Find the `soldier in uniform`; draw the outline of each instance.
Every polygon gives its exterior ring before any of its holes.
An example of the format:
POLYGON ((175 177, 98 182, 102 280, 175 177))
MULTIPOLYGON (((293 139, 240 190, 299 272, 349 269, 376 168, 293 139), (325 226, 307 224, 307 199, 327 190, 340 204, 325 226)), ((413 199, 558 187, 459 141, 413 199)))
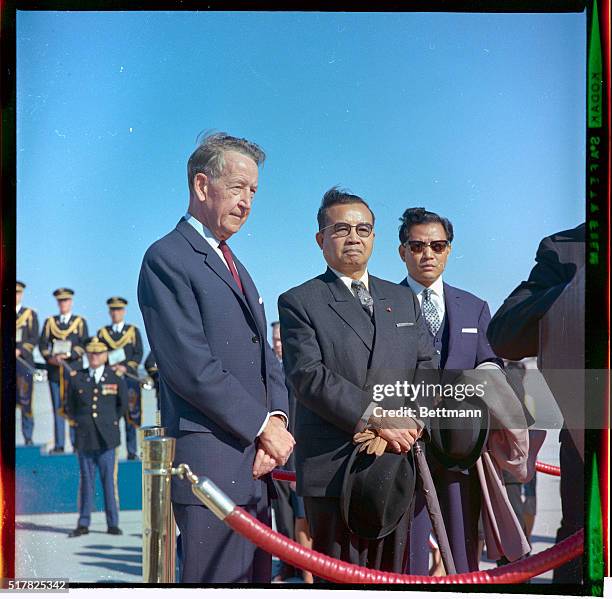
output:
POLYGON ((127 408, 127 388, 124 380, 107 365, 108 347, 95 336, 87 342, 86 348, 89 367, 72 373, 70 380, 68 398, 66 406, 68 415, 75 423, 76 440, 75 445, 78 456, 80 471, 79 496, 79 518, 76 529, 69 533, 69 537, 81 536, 88 533, 94 501, 95 489, 95 471, 97 466, 100 473, 104 495, 108 534, 121 535, 122 531, 118 528, 119 512, 119 502, 117 480, 118 447, 120 443, 119 420, 127 408))
MULTIPOLYGON (((59 288, 52 293, 57 300, 60 314, 48 317, 45 321, 39 343, 41 353, 47 363, 48 376, 54 415, 54 447, 49 453, 53 454, 64 453, 65 427, 65 406, 69 376, 69 372, 81 367, 85 340, 88 336, 88 329, 85 319, 72 313, 72 309, 74 290, 67 288, 59 288)), ((74 447, 74 430, 70 426, 70 436, 71 442, 74 447)))
POLYGON ((25 283, 16 280, 16 373, 17 405, 21 410, 22 433, 24 438, 25 445, 33 445, 32 439, 34 423, 32 409, 33 385, 33 375, 35 368, 33 356, 34 347, 38 343, 39 327, 37 315, 35 311, 22 305, 23 292, 26 287, 25 283))
POLYGON ((152 379, 156 395, 157 411, 161 410, 160 409, 160 392, 159 373, 155 357, 152 351, 150 351, 145 361, 144 366, 148 374, 152 379))
POLYGON ((137 449, 136 430, 141 424, 142 414, 140 381, 138 375, 138 368, 143 356, 143 346, 140 332, 136 326, 125 323, 125 314, 128 301, 121 297, 115 296, 107 299, 111 323, 100 329, 98 335, 101 341, 107 345, 110 351, 108 363, 115 372, 124 378, 128 389, 128 409, 125 415, 125 431, 128 460, 137 460, 137 449))

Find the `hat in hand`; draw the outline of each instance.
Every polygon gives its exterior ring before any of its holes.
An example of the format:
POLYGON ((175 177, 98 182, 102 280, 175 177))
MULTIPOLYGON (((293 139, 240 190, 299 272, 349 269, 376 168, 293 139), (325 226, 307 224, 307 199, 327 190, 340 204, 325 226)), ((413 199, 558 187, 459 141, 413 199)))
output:
POLYGON ((473 466, 480 456, 488 437, 490 422, 489 410, 484 402, 478 396, 473 396, 460 401, 448 397, 435 407, 444 407, 450 410, 473 410, 475 415, 458 417, 450 416, 431 417, 430 422, 430 442, 427 447, 438 461, 448 469, 452 471, 460 471, 465 470, 473 466))
POLYGON ((368 539, 379 539, 391 533, 410 508, 415 488, 416 477, 412 452, 400 454, 385 452, 386 442, 373 431, 365 431, 356 435, 357 444, 349 458, 344 476, 340 501, 342 518, 349 529, 358 536, 368 539), (361 442, 359 435, 366 435, 361 442))

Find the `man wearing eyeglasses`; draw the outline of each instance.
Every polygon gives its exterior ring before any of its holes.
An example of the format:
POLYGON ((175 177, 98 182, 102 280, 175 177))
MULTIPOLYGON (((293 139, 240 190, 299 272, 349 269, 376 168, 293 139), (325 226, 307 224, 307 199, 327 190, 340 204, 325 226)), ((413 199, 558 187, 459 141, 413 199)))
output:
MULTIPOLYGON (((454 228, 448 219, 421 208, 409 208, 402 215, 399 233, 399 254, 409 273, 400 284, 410 288, 416 294, 427 325, 429 335, 440 361, 440 368, 449 371, 469 370, 484 362, 493 362, 500 366, 504 366, 490 346, 486 334, 491 315, 487 302, 468 292, 449 285, 442 278, 451 250, 454 228)), ((478 570, 478 522, 481 504, 478 476, 475 468, 457 472, 446 469, 428 454, 456 569, 458 573, 478 570)), ((417 493, 414 520, 410 534, 411 574, 428 575, 428 541, 431 524, 421 495, 417 493)))
POLYGON ((380 423, 374 424, 372 406, 372 388, 379 383, 393 383, 392 376, 406 378, 411 382, 420 368, 433 372, 437 365, 416 297, 410 290, 371 275, 367 268, 374 244, 374 214, 363 198, 333 187, 325 194, 317 216, 319 230, 315 238, 328 267, 324 273, 282 294, 278 303, 286 378, 297 400, 295 433, 296 451, 297 493, 303 497, 315 551, 359 565, 399 572, 406 566, 409 509, 402 517, 394 530, 382 538, 370 540, 351 531, 342 517, 341 500, 344 474, 353 449, 353 436, 371 425, 387 445, 387 452, 407 453, 422 432, 424 423, 411 417, 398 418, 394 428, 380 423))

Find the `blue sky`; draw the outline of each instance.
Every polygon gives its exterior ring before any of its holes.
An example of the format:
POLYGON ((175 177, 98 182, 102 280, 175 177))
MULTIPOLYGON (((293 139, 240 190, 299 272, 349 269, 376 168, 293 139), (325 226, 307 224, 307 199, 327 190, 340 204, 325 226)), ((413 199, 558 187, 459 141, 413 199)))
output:
POLYGON ((276 318, 278 294, 324 271, 324 261, 314 240, 317 210, 324 192, 336 183, 367 199, 376 215, 376 241, 369 272, 399 282, 406 274, 398 255, 398 218, 406 207, 423 206, 451 218, 456 237, 444 280, 487 299, 493 313, 507 295, 529 272, 539 240, 551 232, 575 226, 584 220, 585 14, 304 13, 84 12, 19 11, 17 25, 17 276, 28 284, 24 303, 37 309, 42 317, 58 312, 51 290, 64 285, 76 289, 74 311, 86 317, 93 331, 108 321, 105 299, 118 294, 129 299, 128 320, 143 327, 135 292, 142 255, 150 244, 173 228, 187 208, 186 163, 201 130, 216 129, 257 141, 268 153, 250 220, 230 242, 233 250, 249 269, 264 300, 269 321, 276 318))

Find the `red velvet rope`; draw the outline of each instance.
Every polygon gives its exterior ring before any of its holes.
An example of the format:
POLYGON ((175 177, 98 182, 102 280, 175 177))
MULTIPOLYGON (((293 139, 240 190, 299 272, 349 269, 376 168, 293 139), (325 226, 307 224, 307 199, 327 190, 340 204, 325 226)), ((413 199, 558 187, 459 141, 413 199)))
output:
MULTIPOLYGON (((536 461, 536 471, 555 476, 560 476, 560 467, 550 464, 545 463, 540 461, 536 461)), ((277 470, 272 471, 272 477, 276 480, 295 482, 296 480, 296 475, 295 471, 277 470)))
POLYGON ((547 464, 536 460, 536 470, 543 473, 556 476, 560 476, 561 471, 559 466, 551 465, 553 464, 547 464))
POLYGON ((284 562, 331 582, 349 584, 514 584, 526 581, 542 573, 553 569, 582 554, 584 539, 583 529, 554 546, 528 558, 494 569, 440 577, 435 577, 399 574, 375 570, 349 564, 305 548, 264 525, 237 505, 232 512, 224 521, 234 530, 270 554, 278 556, 284 562))

